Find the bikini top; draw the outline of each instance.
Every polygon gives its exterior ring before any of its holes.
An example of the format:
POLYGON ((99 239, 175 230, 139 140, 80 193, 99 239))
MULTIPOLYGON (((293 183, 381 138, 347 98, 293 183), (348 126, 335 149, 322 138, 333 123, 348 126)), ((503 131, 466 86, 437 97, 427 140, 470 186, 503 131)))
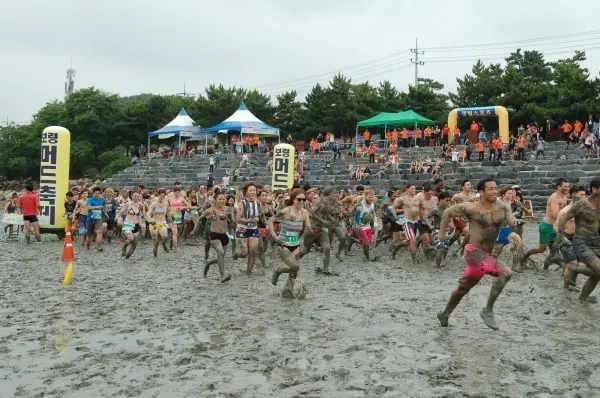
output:
POLYGON ((170 206, 173 207, 177 208, 178 207, 182 207, 183 205, 183 200, 170 200, 169 203, 170 206))
POLYGON ((140 216, 142 214, 142 210, 140 208, 138 204, 138 210, 137 212, 130 206, 127 213, 129 215, 140 216))
POLYGON ((153 214, 166 214, 167 210, 166 207, 160 208, 153 207, 153 214))
POLYGON ((216 210, 213 209, 212 215, 211 218, 213 220, 226 220, 227 218, 226 214, 223 212, 219 212, 221 213, 217 214, 216 210))

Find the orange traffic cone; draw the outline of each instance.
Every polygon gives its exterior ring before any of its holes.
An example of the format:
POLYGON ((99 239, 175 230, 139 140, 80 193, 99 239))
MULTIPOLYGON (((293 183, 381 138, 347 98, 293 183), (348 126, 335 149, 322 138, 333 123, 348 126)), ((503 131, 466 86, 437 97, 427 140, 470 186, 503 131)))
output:
POLYGON ((73 244, 71 236, 71 232, 67 231, 66 234, 65 239, 65 243, 62 254, 62 261, 65 262, 70 262, 74 261, 74 251, 73 244))

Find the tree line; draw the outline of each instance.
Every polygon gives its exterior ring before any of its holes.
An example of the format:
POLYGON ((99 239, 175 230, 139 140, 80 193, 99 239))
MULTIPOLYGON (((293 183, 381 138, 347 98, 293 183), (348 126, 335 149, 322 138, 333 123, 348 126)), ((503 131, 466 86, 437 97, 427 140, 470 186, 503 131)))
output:
MULTIPOLYGON (((503 105, 510 111, 511 129, 533 121, 545 125, 547 120, 558 123, 568 120, 587 120, 589 114, 597 114, 600 110, 600 80, 581 65, 587 55, 576 51, 573 57, 548 62, 540 51, 523 51, 519 49, 506 58, 504 64, 476 62, 469 73, 457 79, 457 92, 444 93, 444 85, 432 79, 421 78, 418 85, 409 85, 406 92, 394 87, 389 81, 353 83, 351 78, 340 74, 334 75, 327 86, 316 84, 302 101, 294 90, 272 97, 257 90, 211 84, 203 94, 194 97, 186 96, 143 94, 124 98, 92 87, 69 93, 64 99, 49 102, 35 114, 30 125, 10 126, 0 129, 0 178, 7 179, 39 178, 40 142, 41 131, 52 124, 65 127, 71 131, 71 178, 89 177, 94 178, 109 176, 129 165, 129 160, 125 155, 127 146, 147 142, 147 133, 165 126, 183 107, 200 126, 208 127, 221 122, 233 113, 243 100, 257 117, 269 124, 280 128, 283 135, 291 134, 296 139, 308 139, 329 130, 338 136, 354 137, 356 123, 380 112, 394 112, 410 109, 441 124, 445 123, 449 110, 456 107, 503 105)), ((483 123, 495 124, 495 120, 491 119, 483 123)), ((471 121, 463 120, 465 127, 471 121)))

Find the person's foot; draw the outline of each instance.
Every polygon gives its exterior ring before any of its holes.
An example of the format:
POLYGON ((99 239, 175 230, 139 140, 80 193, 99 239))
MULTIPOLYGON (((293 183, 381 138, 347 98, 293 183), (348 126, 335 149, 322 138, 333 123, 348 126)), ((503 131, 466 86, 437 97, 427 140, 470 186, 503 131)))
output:
POLYGON ((338 261, 343 262, 343 260, 340 252, 338 252, 335 256, 338 261))
POLYGON ((203 272, 204 279, 205 278, 207 278, 208 270, 209 272, 210 266, 211 265, 208 261, 204 267, 203 272))
POLYGON ((277 269, 274 272, 273 270, 272 278, 271 280, 272 284, 276 286, 279 278, 280 274, 277 269))
POLYGON ((230 280, 231 280, 232 277, 231 274, 227 274, 226 276, 221 279, 221 283, 224 283, 230 280))
POLYGON ((128 245, 126 244, 124 244, 122 248, 122 251, 121 256, 124 257, 125 257, 125 256, 127 252, 126 250, 128 245))
POLYGON ((435 259, 436 261, 436 267, 440 268, 442 266, 442 262, 447 252, 447 250, 445 249, 439 249, 437 252, 435 259))
POLYGON ((437 317, 442 327, 448 327, 449 323, 449 316, 447 313, 443 312, 439 312, 437 315, 437 317))
POLYGON ((495 321, 493 312, 489 311, 484 308, 484 309, 481 310, 480 315, 486 325, 490 328, 494 330, 498 330, 499 329, 495 321))
POLYGON ((588 296, 588 297, 582 300, 580 297, 579 301, 582 303, 586 303, 584 302, 591 303, 598 303, 598 301, 597 297, 593 296, 588 296))

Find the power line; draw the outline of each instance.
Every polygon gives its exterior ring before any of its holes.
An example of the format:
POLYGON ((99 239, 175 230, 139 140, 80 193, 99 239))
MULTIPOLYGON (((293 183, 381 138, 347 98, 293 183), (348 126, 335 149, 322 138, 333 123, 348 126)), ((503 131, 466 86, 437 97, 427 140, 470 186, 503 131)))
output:
POLYGON ((542 41, 554 40, 564 38, 590 35, 599 34, 600 30, 592 30, 594 31, 589 31, 569 34, 553 36, 549 36, 536 38, 516 40, 512 41, 498 42, 488 43, 472 44, 456 46, 445 46, 433 47, 425 48, 424 50, 433 52, 434 51, 450 51, 450 49, 468 48, 481 47, 485 47, 501 45, 514 44, 529 42, 542 41))
MULTIPOLYGON (((480 60, 502 60, 508 57, 506 53, 500 53, 498 54, 490 54, 484 55, 480 57, 475 56, 461 57, 446 57, 438 58, 426 59, 427 62, 435 63, 444 62, 459 62, 468 61, 470 62, 480 60)), ((550 55, 554 55, 572 53, 576 51, 589 52, 594 51, 600 49, 600 46, 594 47, 587 47, 579 49, 570 47, 564 50, 560 50, 560 48, 554 49, 558 51, 548 51, 541 53, 545 56, 550 55)), ((594 45, 600 45, 599 43, 591 43, 594 45)))

